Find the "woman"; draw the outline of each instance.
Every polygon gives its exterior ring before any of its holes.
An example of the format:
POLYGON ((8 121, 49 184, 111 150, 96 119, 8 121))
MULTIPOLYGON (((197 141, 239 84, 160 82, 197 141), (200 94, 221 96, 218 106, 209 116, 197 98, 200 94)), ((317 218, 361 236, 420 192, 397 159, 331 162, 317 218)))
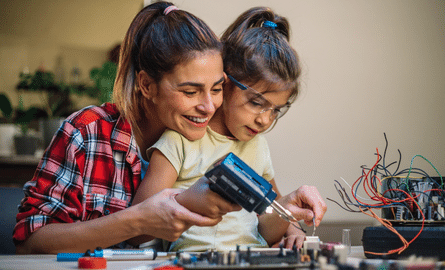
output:
POLYGON ((220 41, 205 23, 188 12, 179 10, 170 3, 158 2, 141 10, 130 25, 121 49, 120 62, 114 93, 116 104, 105 104, 100 107, 89 107, 75 113, 66 119, 46 151, 32 180, 24 185, 25 197, 21 204, 13 237, 18 253, 84 252, 88 249, 113 246, 138 235, 146 234, 175 241, 184 230, 193 225, 207 226, 216 224, 226 212, 241 209, 222 199, 211 191, 202 193, 218 207, 206 217, 188 211, 172 198, 179 190, 166 190, 136 206, 130 207, 141 178, 141 154, 145 156, 145 149, 155 143, 166 128, 175 130, 192 140, 202 137, 209 120, 222 101, 222 84, 224 80, 220 41))

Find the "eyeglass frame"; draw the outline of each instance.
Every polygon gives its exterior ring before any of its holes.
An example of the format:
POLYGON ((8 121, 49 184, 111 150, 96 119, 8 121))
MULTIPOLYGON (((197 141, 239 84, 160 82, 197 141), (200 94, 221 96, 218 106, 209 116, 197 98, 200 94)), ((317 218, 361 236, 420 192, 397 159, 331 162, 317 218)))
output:
POLYGON ((251 87, 243 84, 237 80, 232 76, 228 74, 227 75, 227 76, 236 86, 242 90, 246 90, 248 89, 252 90, 256 94, 274 106, 264 109, 257 113, 255 114, 259 115, 270 110, 271 110, 275 111, 277 107, 280 107, 280 109, 287 108, 280 116, 279 112, 274 118, 274 114, 272 112, 270 115, 270 119, 273 120, 277 120, 286 114, 289 109, 291 105, 288 101, 287 103, 282 106, 277 106, 263 95, 263 94, 251 87))

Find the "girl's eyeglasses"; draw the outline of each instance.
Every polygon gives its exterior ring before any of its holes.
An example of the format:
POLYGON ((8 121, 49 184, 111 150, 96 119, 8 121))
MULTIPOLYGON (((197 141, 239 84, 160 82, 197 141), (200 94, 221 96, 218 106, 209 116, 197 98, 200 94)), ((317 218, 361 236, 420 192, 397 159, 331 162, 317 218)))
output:
POLYGON ((271 112, 269 116, 271 120, 276 120, 282 117, 288 111, 290 107, 290 103, 286 103, 285 105, 279 106, 275 106, 272 102, 265 98, 263 94, 252 88, 241 83, 234 78, 230 75, 226 75, 236 86, 242 90, 246 90, 245 94, 247 101, 245 104, 246 108, 251 112, 258 115, 266 112, 270 110, 271 112))

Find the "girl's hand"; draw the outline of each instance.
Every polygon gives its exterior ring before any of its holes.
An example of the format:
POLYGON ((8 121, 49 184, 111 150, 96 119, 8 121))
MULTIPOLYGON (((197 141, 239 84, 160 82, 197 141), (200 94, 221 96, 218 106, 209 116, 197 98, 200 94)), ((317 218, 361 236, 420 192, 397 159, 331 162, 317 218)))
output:
POLYGON ((298 249, 302 248, 303 244, 304 241, 306 236, 304 232, 290 225, 286 233, 285 237, 282 238, 280 242, 275 243, 272 247, 278 247, 282 244, 284 248, 291 249, 295 246, 298 249))
POLYGON ((315 218, 315 226, 319 226, 320 223, 324 215, 327 210, 327 206, 321 196, 316 187, 304 185, 287 195, 279 199, 279 202, 286 208, 291 211, 294 217, 299 220, 303 220, 309 226, 313 226, 313 218, 315 218))

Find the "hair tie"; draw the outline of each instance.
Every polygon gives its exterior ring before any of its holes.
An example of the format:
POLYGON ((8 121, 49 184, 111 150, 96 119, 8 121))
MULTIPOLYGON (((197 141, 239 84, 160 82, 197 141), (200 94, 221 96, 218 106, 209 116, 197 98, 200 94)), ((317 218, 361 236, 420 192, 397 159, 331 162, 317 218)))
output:
POLYGON ((265 21, 262 26, 267 28, 271 28, 273 29, 277 28, 277 24, 271 21, 265 21))
POLYGON ((166 9, 165 7, 163 14, 165 15, 168 15, 171 11, 178 10, 179 10, 176 6, 172 5, 170 7, 169 5, 166 9))

